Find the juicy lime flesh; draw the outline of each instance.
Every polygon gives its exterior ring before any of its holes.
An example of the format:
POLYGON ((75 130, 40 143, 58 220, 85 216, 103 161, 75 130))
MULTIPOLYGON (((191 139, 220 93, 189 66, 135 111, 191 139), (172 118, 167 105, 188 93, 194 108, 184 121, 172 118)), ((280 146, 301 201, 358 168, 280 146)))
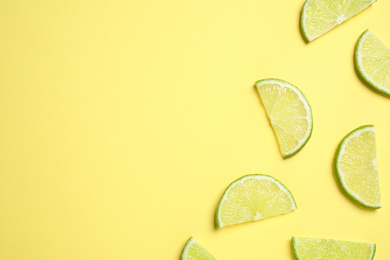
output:
POLYGON ((311 124, 310 117, 308 110, 308 105, 305 105, 303 100, 294 89, 282 85, 277 83, 270 82, 258 86, 258 90, 277 138, 282 154, 285 156, 300 147, 308 136, 308 132, 311 131, 311 124))
POLYGON ((181 258, 183 260, 216 260, 216 258, 210 253, 194 239, 190 238, 186 245, 181 258))
POLYGON ((351 260, 349 259, 360 260, 367 260, 371 259, 374 255, 375 251, 375 244, 336 240, 330 239, 323 239, 301 238, 293 238, 293 243, 294 251, 298 258, 302 260, 324 259, 351 260))
POLYGON ((301 25, 304 32, 309 41, 310 41, 322 35, 341 23, 355 15, 359 13, 377 0, 363 0, 359 1, 353 0, 307 0, 303 8, 301 25))
POLYGON ((357 68, 360 73, 364 75, 363 78, 370 85, 374 85, 378 90, 382 90, 388 95, 390 95, 390 50, 374 35, 371 32, 367 31, 361 36, 360 44, 358 44, 357 53, 357 68))
POLYGON ((219 211, 220 227, 228 225, 258 220, 281 214, 287 213, 296 208, 296 206, 291 194, 279 183, 270 177, 248 177, 238 181, 230 186, 221 201, 219 211))
POLYGON ((357 135, 351 137, 345 145, 339 160, 338 166, 340 172, 340 176, 345 185, 354 197, 356 197, 368 204, 380 204, 381 200, 379 186, 379 180, 376 161, 376 154, 375 133, 372 128, 369 128, 365 131, 361 132, 357 135))

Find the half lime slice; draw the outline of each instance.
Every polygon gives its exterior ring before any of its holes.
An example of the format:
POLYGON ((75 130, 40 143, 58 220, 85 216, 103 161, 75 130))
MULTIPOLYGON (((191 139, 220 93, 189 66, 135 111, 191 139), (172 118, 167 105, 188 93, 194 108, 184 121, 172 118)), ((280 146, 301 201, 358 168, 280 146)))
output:
POLYGON ((322 239, 306 238, 292 237, 292 246, 294 255, 297 260, 312 260, 316 259, 333 260, 369 260, 373 259, 375 254, 376 248, 375 244, 346 241, 330 239, 322 239))
POLYGON ((288 158, 299 152, 305 145, 308 141, 311 135, 313 127, 313 120, 311 108, 308 101, 301 91, 295 86, 285 81, 278 79, 264 79, 256 82, 256 86, 257 88, 278 141, 281 152, 284 158, 288 158))
POLYGON ((375 131, 373 125, 365 125, 354 130, 347 135, 341 142, 337 150, 334 162, 334 170, 338 183, 344 194, 357 204, 365 208, 376 209, 381 208, 381 199, 377 166, 376 152, 375 131))
POLYGON ((306 0, 303 6, 301 14, 301 29, 305 39, 309 42, 324 34, 353 16, 359 13, 377 1, 375 0, 358 0, 360 1, 352 0, 306 0))
POLYGON ((192 237, 190 237, 190 238, 186 243, 183 250, 181 257, 181 260, 216 260, 216 258, 210 253, 192 237))
POLYGON ((360 37, 357 43, 355 51, 355 65, 359 75, 372 89, 389 97, 390 97, 390 49, 385 46, 377 37, 368 30, 366 30, 360 37))
POLYGON ((290 191, 279 181, 271 176, 259 174, 254 174, 250 175, 246 175, 231 183, 225 191, 218 205, 216 216, 216 226, 219 228, 230 225, 246 222, 255 221, 271 217, 276 215, 288 213, 296 209, 296 203, 290 191))

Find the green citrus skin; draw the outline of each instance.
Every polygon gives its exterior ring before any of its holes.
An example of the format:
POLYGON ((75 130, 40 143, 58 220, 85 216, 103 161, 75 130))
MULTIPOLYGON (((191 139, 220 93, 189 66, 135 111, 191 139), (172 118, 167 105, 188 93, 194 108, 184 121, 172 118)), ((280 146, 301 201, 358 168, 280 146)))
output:
MULTIPOLYGON (((300 30, 303 36, 305 41, 307 42, 305 43, 309 43, 311 40, 310 40, 308 35, 307 34, 305 29, 304 28, 304 12, 308 3, 308 1, 305 1, 305 2, 301 10, 300 21, 300 30)), ((311 39, 313 40, 315 39, 311 39)))

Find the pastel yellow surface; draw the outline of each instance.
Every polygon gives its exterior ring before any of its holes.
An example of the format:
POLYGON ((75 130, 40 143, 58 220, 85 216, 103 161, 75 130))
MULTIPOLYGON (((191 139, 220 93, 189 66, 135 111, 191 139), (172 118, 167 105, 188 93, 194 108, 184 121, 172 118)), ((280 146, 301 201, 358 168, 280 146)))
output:
POLYGON ((388 115, 390 100, 375 93, 362 83, 354 70, 353 56, 356 40, 367 28, 390 47, 389 20, 390 1, 379 0, 365 11, 307 45, 299 30, 300 12, 304 1, 204 1, 115 1, 6 1, 0 2, 0 123, 0 259, 179 259, 183 247, 189 236, 194 236, 218 259, 292 259, 290 240, 291 236, 328 238, 373 243, 377 243, 376 259, 389 259, 390 223, 390 163, 387 157, 390 152, 390 141, 388 115), (270 174, 291 189, 299 208, 290 214, 215 230, 214 220, 217 203, 228 184, 241 176, 254 173, 270 174), (332 161, 338 144, 347 133, 363 124, 375 124, 378 168, 382 195, 382 209, 370 211, 357 207, 339 190, 332 172, 332 161), (313 111, 314 125, 313 134, 307 145, 294 157, 283 161, 275 137, 254 85, 254 81, 268 77, 280 78, 298 86, 308 99, 313 111))

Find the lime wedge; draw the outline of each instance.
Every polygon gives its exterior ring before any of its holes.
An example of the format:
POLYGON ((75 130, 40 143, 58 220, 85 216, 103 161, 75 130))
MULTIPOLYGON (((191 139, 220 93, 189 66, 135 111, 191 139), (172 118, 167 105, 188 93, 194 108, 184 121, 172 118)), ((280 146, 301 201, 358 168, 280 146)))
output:
POLYGON ((358 0, 360 1, 352 0, 306 0, 303 6, 301 14, 301 29, 305 39, 309 42, 331 30, 333 28, 359 13, 377 1, 375 0, 358 0))
POLYGON ((374 126, 370 125, 365 125, 354 130, 343 139, 338 148, 334 161, 334 171, 339 185, 346 196, 359 205, 365 208, 377 209, 381 207, 381 199, 379 185, 379 180, 377 168, 375 135, 374 126))
POLYGON ((357 43, 355 51, 355 65, 359 75, 371 88, 385 95, 390 97, 390 50, 374 35, 367 29, 360 37, 357 43))
POLYGON ((181 260, 216 260, 216 258, 212 255, 203 247, 192 237, 186 242, 181 256, 181 260))
POLYGON ((266 110, 268 116, 277 138, 283 157, 287 158, 292 156, 299 152, 308 141, 311 135, 313 126, 312 113, 309 103, 303 94, 298 88, 287 82, 277 79, 265 79, 256 82, 256 86, 266 110))
POLYGON ((291 193, 281 182, 270 176, 258 174, 254 174, 252 175, 246 175, 231 183, 225 191, 218 205, 216 216, 216 226, 219 228, 229 225, 258 220, 263 219, 277 215, 284 214, 296 209, 296 203, 291 193))
POLYGON ((292 244, 293 250, 296 260, 311 260, 315 259, 332 260, 368 260, 373 259, 375 254, 376 248, 375 244, 346 241, 327 239, 322 239, 304 238, 292 237, 292 244))

